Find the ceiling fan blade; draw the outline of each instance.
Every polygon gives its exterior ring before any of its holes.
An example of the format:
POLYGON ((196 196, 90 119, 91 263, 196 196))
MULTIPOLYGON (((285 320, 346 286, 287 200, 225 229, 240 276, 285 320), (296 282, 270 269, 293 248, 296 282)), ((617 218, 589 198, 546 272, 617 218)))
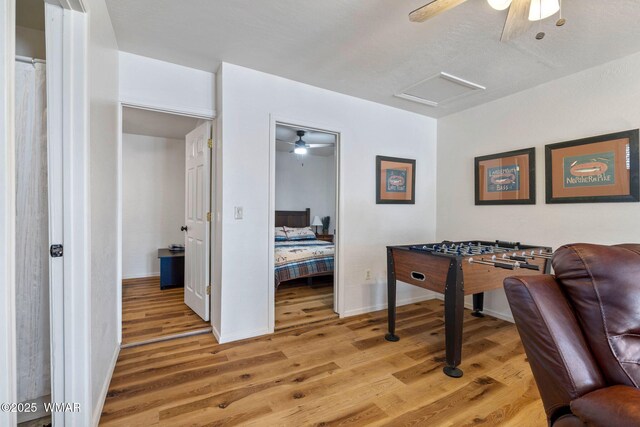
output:
POLYGON ((522 34, 528 30, 531 24, 528 18, 531 0, 513 0, 510 6, 507 18, 502 32, 501 41, 504 42, 508 41, 522 34))
POLYGON ((316 144, 306 144, 307 147, 311 148, 328 147, 333 147, 334 145, 335 144, 327 143, 318 143, 316 144))
POLYGON ((276 139, 277 143, 278 142, 294 145, 295 143, 296 142, 291 142, 282 140, 280 139, 276 139))
POLYGON ((435 0, 430 3, 423 6, 409 13, 409 20, 412 22, 423 22, 439 14, 457 6, 465 2, 467 0, 435 0))

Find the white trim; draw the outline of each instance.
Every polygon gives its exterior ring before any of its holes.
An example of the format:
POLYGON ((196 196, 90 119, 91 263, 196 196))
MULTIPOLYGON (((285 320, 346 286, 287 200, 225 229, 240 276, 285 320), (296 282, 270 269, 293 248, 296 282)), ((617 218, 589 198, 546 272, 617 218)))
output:
POLYGON ((160 272, 152 272, 150 273, 142 273, 138 274, 122 275, 122 273, 120 273, 122 280, 134 279, 141 278, 145 278, 158 277, 160 276, 160 272))
MULTIPOLYGON (((334 263, 334 309, 340 317, 344 317, 345 289, 345 281, 340 267, 343 262, 343 253, 340 242, 342 218, 341 166, 340 161, 342 127, 324 124, 315 123, 311 120, 288 118, 270 114, 269 140, 269 177, 268 181, 269 203, 268 224, 274 225, 275 221, 275 169, 276 147, 276 126, 280 124, 329 133, 336 135, 335 161, 336 185, 336 216, 334 242, 335 246, 334 263)), ((268 274, 268 316, 267 320, 269 333, 273 333, 275 329, 275 278, 273 274, 268 274)), ((274 271, 274 248, 275 234, 274 227, 270 225, 268 235, 268 263, 270 272, 274 271)))
POLYGON ((142 102, 121 99, 120 102, 123 107, 135 108, 150 111, 170 114, 207 120, 214 120, 216 117, 216 112, 215 110, 199 108, 192 108, 185 106, 174 106, 155 104, 150 104, 142 102))
POLYGON ((49 3, 46 8, 48 20, 46 28, 48 42, 47 72, 52 74, 48 77, 48 110, 57 109, 59 114, 49 114, 48 135, 51 141, 60 141, 61 161, 50 163, 50 173, 62 175, 62 189, 53 187, 50 191, 62 192, 62 240, 56 243, 64 243, 64 254, 62 258, 63 281, 62 290, 58 290, 51 298, 52 316, 52 347, 55 359, 52 368, 53 383, 52 398, 57 402, 78 402, 84 410, 78 413, 55 413, 54 420, 55 425, 90 425, 92 418, 91 370, 91 280, 89 138, 88 118, 89 106, 87 85, 88 75, 88 18, 86 14, 49 3))
MULTIPOLYGON (((0 243, 0 303, 0 372, 2 376, 0 383, 0 403, 17 401, 16 367, 15 285, 15 139, 14 135, 15 127, 14 105, 15 67, 15 0, 0 0, 0 127, 1 131, 0 136, 0 243)), ((12 426, 16 424, 16 413, 0 411, 0 425, 12 426)))
POLYGON ((154 343, 162 342, 182 338, 198 335, 202 335, 207 334, 212 331, 212 327, 207 327, 196 330, 180 333, 178 333, 171 335, 157 337, 142 341, 138 342, 134 342, 122 345, 121 348, 122 349, 137 347, 154 343))
MULTIPOLYGON (((221 344, 243 340, 257 337, 274 333, 271 330, 262 328, 262 329, 251 331, 243 331, 235 333, 228 334, 220 336, 217 343, 221 344)), ((218 332, 214 330, 214 335, 218 332)))
POLYGON ((211 322, 212 332, 217 342, 220 343, 220 339, 221 335, 220 333, 213 323, 213 317, 212 315, 212 320, 211 322))
POLYGON ((92 418, 93 421, 91 425, 98 426, 103 409, 106 399, 111 379, 116 366, 120 350, 120 346, 115 346, 114 353, 110 362, 108 371, 109 375, 105 379, 100 391, 100 395, 98 400, 99 404, 94 410, 92 418))
MULTIPOLYGON (((370 306, 363 307, 346 311, 344 317, 348 317, 368 313, 383 310, 388 308, 388 304, 386 302, 370 306)), ((433 294, 429 295, 402 299, 397 301, 396 306, 397 307, 414 303, 432 300, 438 298, 433 294)))

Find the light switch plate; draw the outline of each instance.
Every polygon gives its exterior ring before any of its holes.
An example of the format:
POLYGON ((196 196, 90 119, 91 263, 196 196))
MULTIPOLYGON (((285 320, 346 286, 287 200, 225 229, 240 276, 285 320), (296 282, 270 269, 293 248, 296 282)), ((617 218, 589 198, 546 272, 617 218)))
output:
POLYGON ((243 207, 241 206, 237 206, 235 207, 234 208, 234 217, 236 220, 243 219, 243 207))

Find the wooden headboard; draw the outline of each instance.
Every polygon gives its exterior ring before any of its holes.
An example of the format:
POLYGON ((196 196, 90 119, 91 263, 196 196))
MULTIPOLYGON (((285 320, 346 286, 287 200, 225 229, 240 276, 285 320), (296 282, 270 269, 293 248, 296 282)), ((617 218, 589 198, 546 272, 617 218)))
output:
POLYGON ((310 208, 305 209, 307 210, 301 211, 275 211, 275 226, 278 227, 285 226, 298 228, 303 227, 309 226, 311 222, 310 219, 310 208))

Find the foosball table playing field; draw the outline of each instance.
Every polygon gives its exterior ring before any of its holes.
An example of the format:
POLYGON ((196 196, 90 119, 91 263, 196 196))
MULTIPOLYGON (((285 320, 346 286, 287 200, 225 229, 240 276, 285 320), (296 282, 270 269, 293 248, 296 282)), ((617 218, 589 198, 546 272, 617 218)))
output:
POLYGON ((551 247, 524 245, 518 242, 489 241, 475 241, 455 242, 445 241, 440 243, 394 246, 387 246, 388 302, 388 332, 384 339, 394 342, 400 339, 395 333, 396 311, 396 280, 440 293, 444 295, 444 311, 446 366, 442 369, 447 376, 458 378, 464 374, 458 367, 461 362, 464 295, 473 295, 473 316, 482 317, 484 292, 502 288, 505 277, 550 273, 551 247))

